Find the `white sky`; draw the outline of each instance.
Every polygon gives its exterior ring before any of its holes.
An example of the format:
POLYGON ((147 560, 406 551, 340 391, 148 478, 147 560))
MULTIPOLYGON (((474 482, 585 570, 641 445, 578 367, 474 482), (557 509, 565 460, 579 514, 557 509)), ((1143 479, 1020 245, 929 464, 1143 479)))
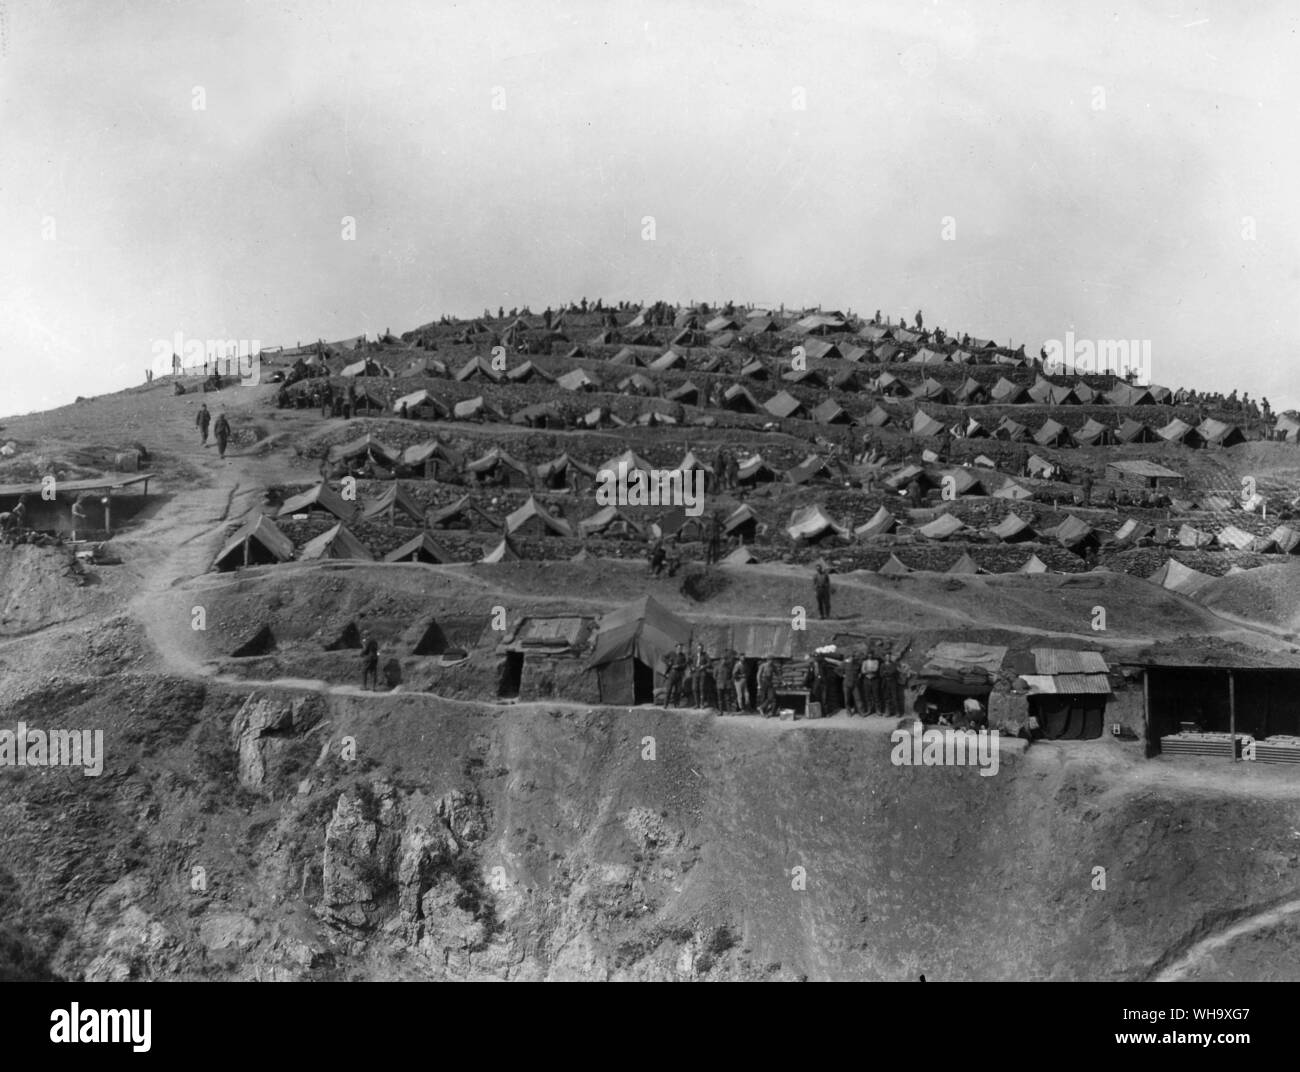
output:
POLYGON ((160 338, 234 338, 270 345, 410 328, 437 315, 592 297, 809 303, 896 316, 923 308, 927 325, 1038 347, 1047 338, 1150 339, 1155 382, 1264 394, 1279 408, 1300 405, 1294 338, 1300 312, 1300 215, 1294 195, 1300 110, 1300 6, 1285 3, 907 2, 489 2, 60 0, 7 0, 0 8, 0 414, 31 411, 141 381, 160 338), (342 217, 356 218, 356 241, 342 240, 342 217), (655 217, 655 241, 642 240, 642 217, 655 217), (956 240, 940 238, 945 216, 956 219, 956 240))

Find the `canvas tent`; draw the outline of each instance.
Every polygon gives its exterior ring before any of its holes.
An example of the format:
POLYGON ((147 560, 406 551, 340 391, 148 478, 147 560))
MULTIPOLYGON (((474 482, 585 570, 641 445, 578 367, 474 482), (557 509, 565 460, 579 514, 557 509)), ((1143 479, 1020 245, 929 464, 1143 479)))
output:
POLYGON ((882 505, 869 520, 854 530, 856 536, 864 539, 868 539, 889 533, 897 526, 896 518, 882 505))
POLYGON ((628 537, 641 537, 643 533, 642 526, 627 512, 614 505, 610 505, 600 509, 594 514, 579 522, 578 529, 580 536, 584 539, 594 535, 628 537))
POLYGON ((399 510, 409 518, 421 525, 424 524, 424 509, 408 490, 395 481, 378 498, 364 507, 362 515, 363 519, 369 520, 386 515, 391 523, 399 510))
POLYGON ((1106 700, 1111 693, 1108 667, 1101 653, 1063 649, 1032 649, 1029 654, 1033 666, 1018 676, 1026 687, 1030 711, 1035 717, 1046 740, 1096 739, 1102 736, 1106 700))
POLYGON ((572 529, 568 522, 554 516, 538 503, 533 496, 529 496, 528 500, 519 508, 507 516, 505 523, 507 535, 523 534, 541 536, 573 536, 572 529))
POLYGON ((797 417, 803 414, 803 403, 785 391, 781 391, 766 402, 763 406, 771 415, 781 419, 797 417))
POLYGON ((476 521, 483 527, 500 530, 501 523, 493 518, 480 508, 469 495, 465 495, 447 506, 435 512, 430 519, 430 524, 437 528, 453 528, 472 529, 476 521))
POLYGON ((815 543, 829 536, 838 536, 847 540, 850 534, 849 529, 835 522, 822 508, 819 504, 814 504, 793 511, 786 531, 793 541, 805 543, 815 543))
POLYGON ((653 703, 657 674, 678 643, 688 648, 692 633, 690 624, 666 609, 651 596, 645 596, 633 603, 605 615, 598 625, 593 652, 589 666, 596 671, 600 701, 606 704, 631 705, 653 703))
POLYGON ((466 471, 480 481, 515 487, 529 487, 532 482, 532 470, 527 464, 517 460, 499 448, 494 447, 487 454, 466 464, 466 471))
POLYGON ((1036 554, 1032 554, 1025 564, 1021 566, 1017 572, 1024 574, 1043 574, 1051 572, 1049 568, 1036 554))
POLYGON ((426 389, 421 389, 398 398, 392 408, 394 413, 401 413, 404 405, 408 416, 415 419, 428 420, 444 419, 450 415, 450 409, 435 397, 426 389))
POLYGON ((1211 418, 1206 418, 1196 429, 1198 435, 1208 444, 1221 447, 1230 447, 1245 442, 1246 437, 1239 427, 1211 418))
POLYGON ((1215 579, 1213 577, 1186 566, 1174 558, 1170 559, 1146 579, 1170 591, 1192 598, 1215 579))
POLYGON ((811 419, 818 424, 825 425, 837 424, 848 425, 853 423, 851 415, 832 399, 828 398, 814 408, 811 414, 811 419))
POLYGON ((218 571, 225 572, 252 565, 274 564, 288 561, 293 555, 293 544, 266 515, 260 514, 239 529, 224 546, 215 559, 213 568, 218 571))
POLYGON ((1115 436, 1118 441, 1127 444, 1152 442, 1155 437, 1147 425, 1132 418, 1125 419, 1116 431, 1115 436))
POLYGON ((919 408, 914 415, 911 427, 912 435, 931 437, 941 435, 945 428, 943 424, 919 408))
POLYGON ((877 572, 879 576, 890 577, 895 577, 908 575, 914 572, 911 568, 907 566, 893 554, 891 553, 888 559, 880 568, 877 572))
POLYGON ((1033 436, 1035 442, 1041 446, 1063 447, 1074 445, 1074 440, 1067 428, 1053 419, 1049 418, 1044 423, 1037 433, 1033 436))
POLYGON ((344 501, 341 496, 322 481, 309 490, 287 499, 283 504, 277 514, 277 518, 287 518, 299 513, 326 512, 341 520, 352 520, 358 509, 356 504, 344 501))
POLYGON ((1174 418, 1165 426, 1157 430, 1157 434, 1168 442, 1180 445, 1196 448, 1204 445, 1203 440, 1198 431, 1188 424, 1180 419, 1174 418))
POLYGON ((428 532, 424 532, 384 555, 384 561, 389 563, 402 562, 422 562, 430 564, 442 564, 456 561, 451 553, 436 542, 428 532))
POLYGON ((340 522, 304 545, 298 556, 301 561, 309 561, 327 558, 334 559, 354 559, 372 561, 374 557, 360 540, 340 522))
POLYGON ((1090 417, 1074 436, 1075 440, 1080 444, 1086 446, 1092 446, 1107 445, 1113 443, 1115 439, 1114 432, 1106 425, 1090 417))
POLYGON ((1037 534, 1029 522, 1010 511, 999 523, 991 528, 990 532, 1000 541, 1004 543, 1017 543, 1037 539, 1037 534))
POLYGON ((556 383, 559 387, 572 392, 593 390, 596 385, 583 369, 576 368, 558 377, 556 383))
POLYGON ((945 513, 919 528, 916 532, 926 539, 936 541, 946 540, 966 530, 966 526, 959 518, 952 514, 945 513))
POLYGON ((515 545, 507 536, 485 546, 483 557, 478 561, 485 564, 494 564, 504 562, 518 561, 522 557, 515 545))

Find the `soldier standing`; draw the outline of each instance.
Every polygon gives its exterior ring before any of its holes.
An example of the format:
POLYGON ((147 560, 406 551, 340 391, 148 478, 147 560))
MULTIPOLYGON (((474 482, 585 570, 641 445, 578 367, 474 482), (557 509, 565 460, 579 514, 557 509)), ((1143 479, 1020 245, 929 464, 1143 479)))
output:
POLYGON ((769 656, 760 665, 758 672, 759 710, 764 717, 772 717, 776 712, 776 669, 773 657, 769 656))
POLYGON ((816 597, 819 618, 824 620, 831 616, 831 591, 830 578, 824 565, 819 563, 816 568, 814 580, 814 589, 816 597))
POLYGON ((691 688, 693 705, 698 708, 706 707, 707 682, 709 677, 710 660, 704 645, 701 641, 698 645, 691 667, 692 671, 691 688))
POLYGON ((678 643, 674 652, 669 655, 666 660, 666 686, 665 707, 680 706, 683 679, 687 664, 687 659, 682 644, 678 643))
POLYGON ((860 657, 857 650, 849 653, 843 664, 842 673, 843 689, 846 713, 851 717, 860 714, 858 702, 858 682, 860 670, 860 657))
POLYGON ((883 708, 881 691, 880 662, 875 644, 869 646, 866 656, 861 663, 861 680, 866 696, 866 713, 870 715, 883 714, 883 708))
POLYGON ((737 657, 734 661, 731 672, 731 680, 735 690, 737 709, 738 713, 752 710, 752 701, 748 694, 747 668, 743 658, 737 657))
POLYGON ((733 666, 735 661, 734 652, 728 650, 718 659, 714 669, 714 682, 717 701, 717 707, 720 715, 725 715, 730 705, 730 698, 734 695, 732 689, 732 680, 733 666))
POLYGON ((368 632, 362 639, 361 657, 362 661, 362 686, 363 690, 367 688, 367 682, 372 682, 375 689, 377 689, 378 644, 368 632))
POLYGON ((208 437, 208 432, 211 421, 211 415, 205 403, 202 403, 196 416, 196 425, 199 429, 201 433, 201 444, 206 445, 208 437))

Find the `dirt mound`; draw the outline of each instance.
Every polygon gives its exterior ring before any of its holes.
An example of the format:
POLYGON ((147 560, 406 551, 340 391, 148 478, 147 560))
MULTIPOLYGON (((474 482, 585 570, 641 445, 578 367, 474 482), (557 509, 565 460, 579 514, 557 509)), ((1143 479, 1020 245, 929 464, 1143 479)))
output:
POLYGON ((1214 611, 1295 633, 1300 632, 1300 561, 1282 564, 1266 565, 1240 573, 1217 578, 1198 593, 1198 600, 1214 611))

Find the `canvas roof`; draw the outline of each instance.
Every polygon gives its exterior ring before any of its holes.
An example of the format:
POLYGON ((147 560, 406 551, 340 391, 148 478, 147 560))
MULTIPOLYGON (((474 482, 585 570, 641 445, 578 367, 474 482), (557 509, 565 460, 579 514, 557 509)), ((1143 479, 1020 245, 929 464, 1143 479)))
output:
POLYGON ((757 523, 757 516, 748 504, 741 504, 726 518, 723 524, 723 530, 726 535, 730 535, 737 529, 751 522, 757 523))
POLYGON ((463 515, 476 515, 485 522, 487 526, 495 529, 500 528, 500 522, 493 518, 480 507, 476 503, 470 495, 465 495, 452 503, 436 511, 430 518, 430 524, 436 527, 453 518, 463 515))
POLYGON ((948 568, 947 573, 958 575, 971 575, 987 573, 987 571, 980 567, 968 552, 964 552, 956 562, 948 568))
POLYGON ((1214 578, 1182 564, 1173 558, 1171 558, 1154 573, 1148 579, 1164 588, 1192 598, 1208 584, 1212 582, 1214 578))
POLYGON ((293 542, 279 529, 269 517, 263 514, 258 514, 243 525, 227 542, 215 559, 215 563, 221 563, 236 551, 241 551, 246 540, 253 540, 260 544, 280 562, 288 561, 293 555, 293 542))
POLYGON ((357 504, 344 501, 341 496, 326 484, 322 482, 310 489, 286 500, 277 513, 277 517, 284 518, 316 506, 325 510, 341 520, 351 520, 357 512, 357 504))
POLYGON ((868 426, 877 428, 882 427, 888 424, 892 421, 890 414, 877 404, 863 419, 863 423, 868 426))
POLYGON ((722 558, 720 563, 728 565, 747 565, 757 563, 759 560, 752 552, 748 546, 741 545, 722 558))
POLYGON ((489 360, 480 355, 474 355, 455 373, 455 379, 461 383, 477 376, 481 376, 493 382, 500 382, 502 378, 502 373, 493 368, 489 360))
POLYGON ((785 391, 781 391, 764 403, 764 408, 771 414, 779 418, 786 418, 793 417, 803 409, 803 403, 785 391))
POLYGON ((1152 437, 1150 429, 1143 423, 1129 417, 1121 423, 1115 434, 1119 441, 1129 443, 1150 441, 1152 437))
POLYGON ((881 576, 899 576, 913 573, 914 571, 891 553, 888 559, 880 568, 877 572, 881 576))
POLYGON ((368 549, 343 523, 339 523, 306 543, 299 552, 298 558, 304 562, 323 558, 354 559, 373 561, 374 557, 368 549))
POLYGON ((920 672, 924 677, 945 677, 972 671, 981 671, 990 678, 995 678, 1001 670, 1008 650, 1006 646, 966 642, 937 642, 928 652, 920 672))
POLYGON ((367 433, 351 441, 330 447, 328 451, 328 459, 332 462, 367 454, 390 465, 396 463, 400 458, 400 452, 367 433))
POLYGON ((923 411, 918 409, 914 415, 911 427, 912 434, 924 436, 936 436, 942 433, 945 426, 940 422, 923 411))
POLYGON ((658 668, 678 643, 688 646, 692 633, 691 625, 659 604, 652 596, 648 595, 602 617, 598 626, 590 667, 597 667, 632 656, 650 667, 658 668))
POLYGON ((1194 441, 1198 438, 1198 434, 1190 425, 1178 418, 1173 418, 1168 424, 1157 430, 1157 434, 1169 442, 1179 443, 1194 441))
POLYGON ((521 556, 513 543, 507 537, 485 547, 483 556, 479 561, 487 564, 520 560, 521 556))
POLYGON ((427 389, 421 389, 398 398, 393 404, 392 408, 393 412, 400 413, 404 403, 409 411, 424 405, 430 405, 441 415, 445 415, 450 412, 447 406, 439 400, 427 389))
POLYGON ((1064 444, 1072 441, 1069 431, 1062 424, 1049 417, 1033 437, 1036 443, 1043 446, 1064 444))
POLYGON ((423 532, 383 556, 385 562, 396 562, 408 559, 423 552, 441 563, 455 562, 455 558, 451 553, 436 542, 428 532, 423 532))
POLYGON ((832 532, 844 538, 848 538, 850 530, 836 522, 824 511, 820 505, 815 503, 792 512, 787 529, 788 535, 794 540, 807 540, 815 538, 827 532, 832 532))
POLYGON ((1036 534, 1030 523, 1014 513, 1008 513, 999 523, 990 529, 991 533, 1002 541, 1007 542, 1034 538, 1036 534))
POLYGON ((1239 427, 1208 417, 1196 428, 1198 433, 1205 441, 1220 445, 1230 445, 1244 441, 1245 437, 1239 427))
POLYGON ((851 423, 852 418, 834 399, 828 398, 814 408, 810 416, 813 421, 820 424, 845 423, 851 423))
POLYGON ((1064 547, 1069 549, 1080 545, 1093 535, 1094 530, 1089 524, 1072 515, 1068 515, 1050 534, 1064 547))
POLYGON ((869 520, 854 530, 859 537, 868 538, 890 532, 897 524, 896 518, 882 505, 869 520))
POLYGON ((557 385, 567 390, 572 391, 582 390, 594 386, 595 383, 582 368, 576 368, 558 377, 556 381, 557 385))
POLYGON ((468 472, 479 474, 489 472, 501 465, 512 469, 524 476, 531 482, 533 471, 527 464, 517 460, 499 447, 493 447, 484 455, 465 464, 465 468, 468 472))
POLYGON ((967 527, 959 518, 952 514, 945 513, 917 529, 918 534, 930 540, 945 540, 962 531, 967 527))
POLYGON ((620 521, 626 523, 634 534, 639 535, 643 534, 643 527, 628 512, 621 510, 617 505, 610 505, 600 509, 587 518, 579 522, 578 526, 579 534, 584 537, 603 532, 612 525, 620 521))
POLYGON ((524 525, 536 517, 550 533, 562 536, 573 536, 572 528, 568 522, 551 515, 531 494, 525 503, 505 518, 506 534, 513 534, 524 525))
POLYGON ((1024 574, 1041 574, 1051 572, 1049 568, 1036 554, 1032 554, 1025 564, 1021 566, 1018 572, 1024 574))
POLYGON ((424 524, 424 509, 408 490, 395 481, 375 500, 364 507, 362 517, 368 520, 392 510, 401 511, 421 524, 424 524))
POLYGON ((1021 501, 1031 499, 1033 493, 1012 479, 1008 478, 1004 485, 993 493, 993 497, 1021 501))
POLYGON ((993 400, 1006 404, 1011 404, 1020 402, 1028 396, 1026 389, 1022 386, 1002 377, 997 382, 991 390, 990 395, 993 400))

